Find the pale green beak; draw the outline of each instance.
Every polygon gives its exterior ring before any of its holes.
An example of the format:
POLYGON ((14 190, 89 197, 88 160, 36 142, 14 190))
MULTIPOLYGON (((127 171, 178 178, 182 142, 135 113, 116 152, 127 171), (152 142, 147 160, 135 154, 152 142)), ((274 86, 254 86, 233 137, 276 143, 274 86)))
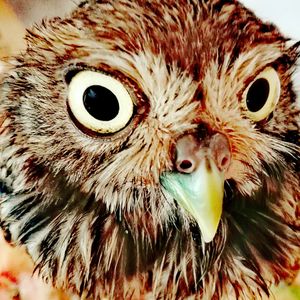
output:
POLYGON ((178 203, 184 209, 193 217, 199 226, 204 240, 207 243, 211 242, 216 234, 222 213, 224 189, 224 172, 220 172, 212 158, 204 158, 203 159, 198 167, 193 173, 189 174, 174 172, 167 172, 160 176, 162 186, 178 203))

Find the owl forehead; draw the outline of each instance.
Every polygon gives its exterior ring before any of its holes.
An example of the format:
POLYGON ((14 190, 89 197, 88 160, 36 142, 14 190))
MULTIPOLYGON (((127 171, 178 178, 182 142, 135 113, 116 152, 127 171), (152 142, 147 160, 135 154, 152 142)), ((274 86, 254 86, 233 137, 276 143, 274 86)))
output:
POLYGON ((151 67, 153 66, 153 58, 156 58, 155 66, 159 60, 170 70, 176 69, 199 82, 204 78, 206 71, 210 68, 212 63, 230 65, 242 54, 260 45, 284 44, 285 40, 274 26, 264 24, 238 2, 230 0, 215 0, 209 1, 181 0, 177 1, 167 0, 159 1, 155 0, 149 1, 136 0, 132 1, 115 0, 111 1, 88 1, 73 12, 71 18, 64 20, 52 20, 44 27, 32 30, 33 34, 27 37, 32 49, 35 49, 36 53, 49 47, 54 49, 53 54, 49 53, 43 59, 59 66, 78 62, 82 62, 101 69, 101 64, 106 64, 112 69, 123 72, 128 76, 136 77, 132 69, 143 61, 151 67))
MULTIPOLYGON (((261 65, 268 62, 271 52, 279 52, 278 46, 284 41, 274 26, 264 24, 236 1, 199 1, 187 0, 173 1, 169 0, 157 1, 121 1, 114 1, 102 1, 96 5, 86 5, 74 12, 73 18, 81 21, 83 30, 79 33, 83 39, 89 37, 89 41, 85 45, 92 49, 91 53, 94 58, 93 65, 98 62, 108 65, 111 71, 120 71, 131 77, 142 86, 142 90, 150 97, 156 92, 156 98, 163 98, 163 85, 167 90, 168 84, 173 87, 173 92, 177 94, 176 85, 181 87, 181 92, 186 87, 186 98, 190 98, 197 88, 195 84, 201 82, 205 84, 205 78, 209 77, 213 80, 212 69, 216 78, 222 65, 228 69, 234 65, 242 64, 246 58, 250 61, 258 55, 261 59, 261 65), (267 51, 259 47, 264 44, 269 47, 267 51), (260 50, 268 55, 265 59, 260 50), (244 59, 239 56, 245 52, 244 59)), ((251 72, 255 72, 255 67, 260 67, 257 60, 252 66, 251 72)), ((241 76, 246 74, 240 71, 241 76)))
POLYGON ((74 17, 83 20, 87 33, 94 35, 95 41, 101 42, 101 47, 116 51, 121 50, 131 55, 145 51, 150 51, 155 55, 163 55, 167 64, 177 66, 197 78, 201 78, 203 72, 209 65, 211 61, 217 61, 221 64, 229 52, 234 60, 240 53, 260 44, 269 44, 283 40, 276 28, 270 25, 264 24, 245 8, 236 1, 224 0, 201 1, 185 0, 173 1, 169 0, 157 1, 143 1, 139 0, 129 1, 104 1, 95 6, 88 6, 80 9, 74 13, 74 17))

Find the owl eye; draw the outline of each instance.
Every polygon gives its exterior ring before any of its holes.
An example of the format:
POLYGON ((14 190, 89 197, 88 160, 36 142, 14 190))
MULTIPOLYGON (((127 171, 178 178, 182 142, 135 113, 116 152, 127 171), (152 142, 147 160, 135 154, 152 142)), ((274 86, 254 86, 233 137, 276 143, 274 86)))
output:
POLYGON ((130 120, 133 114, 133 102, 129 93, 125 87, 121 82, 110 76, 94 71, 80 71, 70 80, 68 94, 68 104, 71 112, 76 121, 89 130, 99 133, 104 134, 114 133, 124 128, 130 120))
POLYGON ((278 73, 272 68, 268 67, 255 78, 248 87, 245 92, 243 97, 244 105, 246 109, 246 113, 253 121, 258 122, 268 117, 272 112, 275 108, 278 102, 280 97, 281 85, 278 73))

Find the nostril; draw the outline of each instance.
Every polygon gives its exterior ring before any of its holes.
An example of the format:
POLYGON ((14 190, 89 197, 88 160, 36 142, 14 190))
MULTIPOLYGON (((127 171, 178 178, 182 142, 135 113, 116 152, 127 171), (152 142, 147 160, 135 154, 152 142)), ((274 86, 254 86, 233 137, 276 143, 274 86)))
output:
POLYGON ((219 165, 218 167, 222 170, 224 170, 228 168, 230 163, 230 154, 224 154, 224 156, 219 159, 219 165))
POLYGON ((221 161, 221 166, 223 167, 227 166, 228 160, 229 160, 228 157, 224 157, 221 161))
POLYGON ((190 160, 184 160, 180 163, 179 168, 182 170, 186 170, 192 167, 193 164, 192 163, 190 160))
POLYGON ((229 167, 231 163, 231 152, 229 142, 227 138, 227 137, 220 133, 218 133, 213 136, 212 137, 209 146, 212 156, 212 157, 216 163, 220 171, 226 171, 229 167))

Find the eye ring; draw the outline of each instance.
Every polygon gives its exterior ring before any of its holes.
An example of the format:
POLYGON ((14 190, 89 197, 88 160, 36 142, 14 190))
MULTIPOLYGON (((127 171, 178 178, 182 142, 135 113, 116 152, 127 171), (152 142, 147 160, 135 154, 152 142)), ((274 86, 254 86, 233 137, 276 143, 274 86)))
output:
POLYGON ((262 121, 268 117, 274 110, 279 100, 281 92, 281 82, 278 74, 276 70, 272 67, 268 67, 259 74, 255 78, 248 86, 243 95, 243 107, 244 105, 246 115, 251 119, 256 122, 262 121))
POLYGON ((131 95, 123 84, 113 77, 96 71, 85 70, 77 73, 70 79, 68 90, 68 106, 73 118, 82 126, 88 130, 91 131, 102 134, 110 134, 115 133, 126 127, 133 115, 134 110, 134 106, 131 95))

